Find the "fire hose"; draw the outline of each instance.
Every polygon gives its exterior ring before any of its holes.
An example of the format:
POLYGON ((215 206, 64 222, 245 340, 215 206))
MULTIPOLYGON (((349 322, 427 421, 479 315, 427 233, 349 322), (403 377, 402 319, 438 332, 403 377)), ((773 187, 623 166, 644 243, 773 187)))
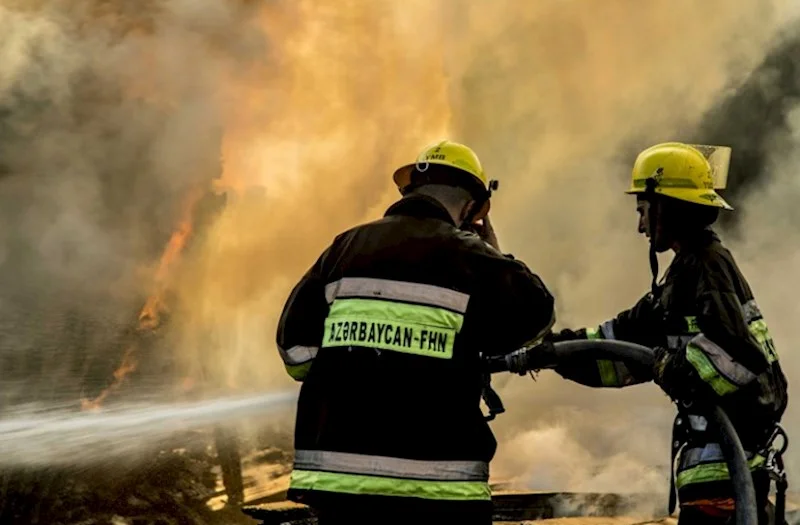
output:
MULTIPOLYGON (((654 352, 648 347, 622 341, 606 340, 578 340, 542 344, 521 349, 506 355, 487 357, 486 362, 488 373, 510 372, 522 375, 534 370, 551 369, 567 363, 592 359, 608 359, 634 362, 645 367, 653 368, 654 352)), ((734 488, 735 517, 737 525, 758 525, 757 505, 754 486, 744 449, 737 433, 725 411, 718 406, 714 405, 707 408, 707 419, 715 424, 720 434, 720 443, 734 488)))

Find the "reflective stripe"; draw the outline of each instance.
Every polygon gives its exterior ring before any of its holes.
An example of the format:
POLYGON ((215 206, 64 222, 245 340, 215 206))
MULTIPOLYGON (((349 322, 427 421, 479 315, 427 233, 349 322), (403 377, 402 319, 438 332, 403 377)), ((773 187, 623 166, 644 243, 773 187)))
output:
MULTIPOLYGON (((679 471, 696 466, 702 463, 719 462, 725 460, 720 443, 711 442, 713 443, 707 443, 702 447, 696 447, 684 449, 681 453, 679 471)), ((746 457, 751 460, 754 454, 750 452, 746 452, 746 457)))
POLYGON ((761 346, 762 351, 770 364, 778 360, 778 355, 772 338, 770 334, 766 323, 762 318, 749 323, 748 328, 761 346))
POLYGON ((743 386, 756 379, 756 375, 742 365, 735 361, 725 350, 702 334, 700 334, 692 340, 691 345, 699 348, 709 358, 715 369, 723 375, 729 381, 739 386, 743 386))
MULTIPOLYGON (((691 484, 715 481, 729 480, 729 474, 720 445, 716 443, 710 443, 702 447, 686 449, 681 452, 676 485, 679 489, 684 486, 691 484)), ((754 470, 762 466, 766 462, 764 457, 750 452, 746 452, 750 469, 754 470)))
POLYGON ((279 347, 279 351, 280 355, 286 365, 299 365, 312 360, 316 357, 318 351, 318 347, 296 345, 287 350, 284 350, 279 347))
POLYGON ((469 501, 480 500, 491 501, 491 492, 488 482, 474 481, 436 481, 390 478, 352 474, 300 470, 296 469, 292 471, 290 482, 290 488, 304 490, 314 490, 340 493, 402 497, 412 497, 436 500, 469 501))
POLYGON ((768 327, 758 306, 754 298, 742 305, 743 314, 749 330, 758 341, 766 358, 770 364, 778 360, 778 355, 772 338, 769 333, 768 327))
MULTIPOLYGON (((694 180, 683 178, 663 178, 658 181, 657 187, 670 188, 677 188, 698 189, 697 184, 694 180)), ((646 186, 646 182, 650 179, 649 178, 635 179, 633 182, 634 187, 638 188, 646 186)))
POLYGON ((362 346, 438 358, 451 358, 455 339, 463 324, 463 315, 445 309, 428 306, 405 304, 380 300, 360 299, 336 299, 331 306, 328 318, 325 321, 325 334, 322 347, 362 346))
POLYGON ((698 325, 697 326, 697 321, 696 316, 687 316, 685 317, 687 333, 694 334, 700 333, 700 329, 698 325))
POLYGON ((422 480, 453 481, 489 481, 489 464, 481 461, 428 461, 389 457, 337 452, 312 450, 298 450, 295 454, 295 468, 302 470, 322 470, 330 472, 371 475, 385 477, 422 480))
MULTIPOLYGON (((601 384, 608 387, 625 386, 633 383, 635 379, 623 362, 603 359, 597 361, 601 384)), ((596 328, 586 328, 587 338, 591 340, 600 339, 615 340, 614 323, 613 319, 604 322, 596 328)))
POLYGON ((747 324, 753 322, 763 318, 760 310, 754 298, 742 305, 744 318, 747 324))
POLYGON ((722 396, 737 391, 738 387, 719 374, 712 363, 703 351, 691 344, 686 347, 686 356, 688 361, 694 366, 701 378, 711 386, 717 394, 722 396))
POLYGON ((620 361, 615 361, 614 364, 617 376, 618 382, 620 386, 630 385, 630 384, 634 383, 635 379, 624 362, 620 361))
POLYGON ((603 386, 616 386, 619 384, 615 367, 613 362, 609 360, 598 360, 597 363, 600 375, 600 379, 603 386))
POLYGON ((604 360, 597 360, 597 363, 600 375, 600 379, 603 386, 615 387, 616 386, 626 386, 634 383, 635 379, 628 369, 624 362, 620 361, 604 360))
POLYGON ((613 320, 608 320, 600 325, 600 329, 603 335, 603 339, 614 340, 615 336, 613 324, 613 320))
POLYGON ((286 371, 291 377, 297 381, 303 381, 307 376, 313 363, 313 360, 302 364, 296 365, 285 365, 286 371))
POLYGON ((691 415, 691 413, 688 417, 690 423, 690 427, 694 430, 702 432, 706 430, 708 426, 708 421, 704 416, 696 415, 691 415))
POLYGON ((470 295, 443 287, 425 284, 382 279, 353 277, 347 277, 326 285, 325 290, 326 298, 329 304, 338 298, 376 298, 439 307, 459 313, 466 313, 470 295))
POLYGON ((586 329, 587 339, 593 340, 596 339, 603 339, 602 334, 599 328, 588 328, 586 329))
POLYGON ((693 335, 667 335, 667 344, 670 349, 680 350, 684 348, 695 336, 693 335))

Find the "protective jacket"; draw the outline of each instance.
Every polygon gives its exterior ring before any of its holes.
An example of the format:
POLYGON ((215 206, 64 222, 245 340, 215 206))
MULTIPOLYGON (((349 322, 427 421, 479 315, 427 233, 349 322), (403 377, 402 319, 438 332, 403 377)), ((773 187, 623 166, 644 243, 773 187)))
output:
MULTIPOLYGON (((681 503, 722 501, 730 498, 732 491, 728 471, 719 446, 707 428, 708 423, 696 408, 704 398, 712 400, 726 410, 739 434, 753 470, 763 467, 765 458, 759 455, 775 424, 783 416, 787 403, 787 381, 781 369, 773 340, 748 284, 731 255, 713 231, 707 228, 680 248, 656 292, 648 294, 634 306, 596 328, 559 332, 552 339, 591 338, 617 339, 668 350, 658 379, 665 391, 678 403, 679 413, 675 420, 673 457, 679 456, 675 483, 681 503)), ((653 371, 635 369, 620 362, 599 360, 594 367, 578 366, 556 370, 563 376, 589 386, 622 387, 653 379, 653 371)))
POLYGON ((542 281, 519 261, 497 251, 474 234, 457 229, 448 212, 433 199, 411 194, 391 206, 382 218, 339 234, 294 288, 285 305, 277 331, 277 347, 290 375, 302 383, 297 410, 295 434, 296 454, 288 498, 315 506, 340 504, 345 495, 358 496, 359 506, 367 500, 407 505, 416 502, 490 505, 489 465, 497 445, 480 407, 484 376, 481 355, 507 353, 541 337, 554 323, 554 300, 542 281))

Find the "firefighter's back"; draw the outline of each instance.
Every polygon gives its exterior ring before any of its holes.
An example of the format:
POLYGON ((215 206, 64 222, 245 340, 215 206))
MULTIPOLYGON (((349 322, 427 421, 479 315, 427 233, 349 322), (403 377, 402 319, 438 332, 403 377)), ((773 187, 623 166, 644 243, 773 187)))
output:
POLYGON ((521 263, 494 250, 475 235, 458 230, 430 198, 404 198, 381 219, 355 228, 337 237, 319 270, 329 308, 320 347, 302 387, 295 430, 297 455, 290 497, 323 508, 347 504, 355 496, 358 506, 393 505, 399 510, 425 507, 432 517, 438 510, 485 514, 491 511, 487 468, 497 445, 480 408, 483 379, 481 353, 508 352, 540 334, 553 323, 553 299, 540 280, 521 263))

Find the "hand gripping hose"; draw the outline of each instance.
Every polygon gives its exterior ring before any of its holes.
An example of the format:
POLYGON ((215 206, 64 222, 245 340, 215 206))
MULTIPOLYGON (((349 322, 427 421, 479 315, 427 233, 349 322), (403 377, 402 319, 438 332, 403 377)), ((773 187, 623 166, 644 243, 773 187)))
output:
MULTIPOLYGON (((488 358, 487 363, 490 373, 509 372, 523 375, 532 370, 551 369, 563 364, 584 360, 608 359, 624 361, 631 361, 646 367, 652 368, 654 361, 654 352, 650 348, 632 343, 612 340, 577 340, 543 344, 518 350, 507 355, 488 358)), ((742 444, 727 414, 718 406, 711 406, 706 417, 715 423, 720 432, 720 445, 726 461, 734 489, 735 517, 737 525, 758 525, 757 508, 753 481, 742 444)))

